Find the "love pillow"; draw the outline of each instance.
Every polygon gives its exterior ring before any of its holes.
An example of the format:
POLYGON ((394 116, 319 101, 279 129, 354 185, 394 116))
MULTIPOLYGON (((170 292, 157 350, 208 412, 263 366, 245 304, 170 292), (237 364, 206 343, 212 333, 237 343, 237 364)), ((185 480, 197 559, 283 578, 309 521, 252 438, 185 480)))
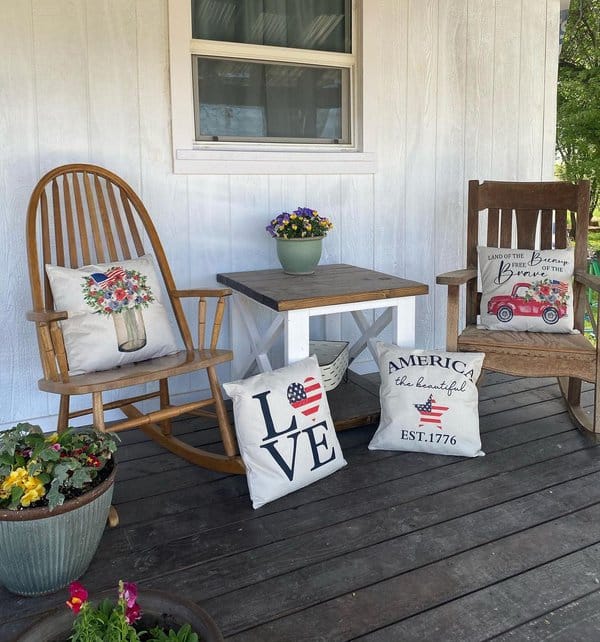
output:
POLYGON ((177 349, 165 308, 161 303, 161 287, 154 266, 153 257, 146 255, 137 259, 85 266, 78 269, 72 269, 60 266, 45 265, 54 300, 55 310, 68 311, 68 319, 60 321, 71 375, 104 370, 174 353, 177 349))
POLYGON ((375 346, 381 377, 380 393, 381 415, 379 425, 368 447, 373 450, 397 450, 472 457, 482 455, 479 426, 477 381, 480 375, 484 357, 483 353, 457 353, 427 350, 410 350, 376 341, 375 346))
POLYGON ((323 478, 346 465, 330 413, 319 365, 315 355, 288 366, 245 379, 224 384, 225 391, 232 398, 236 432, 242 458, 246 468, 248 485, 253 507, 257 509, 267 503, 323 478))
POLYGON ((572 283, 574 268, 574 249, 548 250, 529 250, 483 247, 478 247, 482 292, 480 314, 480 323, 485 329, 563 333, 573 332, 573 292, 572 283))

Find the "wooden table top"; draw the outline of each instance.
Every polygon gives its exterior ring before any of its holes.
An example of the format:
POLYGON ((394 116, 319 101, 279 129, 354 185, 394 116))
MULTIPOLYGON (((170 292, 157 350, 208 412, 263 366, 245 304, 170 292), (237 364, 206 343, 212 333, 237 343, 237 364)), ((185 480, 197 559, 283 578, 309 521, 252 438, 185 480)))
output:
POLYGON ((375 271, 346 264, 319 265, 313 275, 287 275, 281 268, 274 269, 216 274, 217 281, 239 292, 276 311, 283 311, 390 298, 428 294, 428 285, 375 271))

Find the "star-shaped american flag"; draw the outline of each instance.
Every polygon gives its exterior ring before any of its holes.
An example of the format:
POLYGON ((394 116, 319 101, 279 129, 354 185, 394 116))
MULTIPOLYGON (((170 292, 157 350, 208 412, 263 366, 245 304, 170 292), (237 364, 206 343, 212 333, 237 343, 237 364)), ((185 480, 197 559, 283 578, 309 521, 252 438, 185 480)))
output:
POLYGON ((434 424, 440 429, 442 429, 441 422, 442 415, 449 409, 449 407, 437 405, 435 400, 431 394, 424 404, 414 404, 415 407, 420 415, 419 426, 430 424, 434 424))

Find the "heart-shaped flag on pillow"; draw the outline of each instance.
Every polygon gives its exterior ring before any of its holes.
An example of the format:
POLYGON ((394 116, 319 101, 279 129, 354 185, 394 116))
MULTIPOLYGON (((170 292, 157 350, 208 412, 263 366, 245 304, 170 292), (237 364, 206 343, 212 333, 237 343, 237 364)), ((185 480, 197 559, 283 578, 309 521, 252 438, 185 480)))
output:
POLYGON ((308 377, 304 379, 303 384, 296 382, 289 385, 287 391, 287 397, 290 404, 296 409, 298 409, 307 417, 318 412, 319 406, 319 402, 322 396, 321 385, 314 377, 308 377))

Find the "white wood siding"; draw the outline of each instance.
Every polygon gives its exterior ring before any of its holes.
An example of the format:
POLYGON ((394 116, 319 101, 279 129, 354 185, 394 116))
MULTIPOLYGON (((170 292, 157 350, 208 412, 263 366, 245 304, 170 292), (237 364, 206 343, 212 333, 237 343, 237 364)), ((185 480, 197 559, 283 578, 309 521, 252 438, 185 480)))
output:
MULTIPOLYGON (((365 119, 375 142, 376 174, 346 175, 174 176, 171 157, 167 0, 0 0, 0 257, 3 263, 0 359, 0 428, 26 419, 51 427, 58 400, 37 390, 36 382, 41 372, 33 326, 23 319, 30 304, 24 241, 24 217, 30 191, 41 174, 58 164, 80 161, 99 163, 119 173, 138 191, 154 217, 180 287, 213 283, 215 272, 277 267, 274 245, 263 230, 270 216, 282 209, 306 204, 331 217, 336 226, 325 242, 324 262, 349 262, 429 283, 431 295, 417 299, 419 347, 444 347, 445 289, 434 286, 435 273, 463 266, 466 190, 468 179, 551 179, 553 172, 559 0, 364 0, 364 73, 367 92, 365 119)), ((334 338, 356 336, 352 323, 345 318, 314 321, 313 332, 334 338)), ((248 350, 241 328, 226 328, 223 339, 242 359, 248 350)), ((173 391, 184 397, 205 388, 205 378, 188 376, 178 381, 173 391)))

